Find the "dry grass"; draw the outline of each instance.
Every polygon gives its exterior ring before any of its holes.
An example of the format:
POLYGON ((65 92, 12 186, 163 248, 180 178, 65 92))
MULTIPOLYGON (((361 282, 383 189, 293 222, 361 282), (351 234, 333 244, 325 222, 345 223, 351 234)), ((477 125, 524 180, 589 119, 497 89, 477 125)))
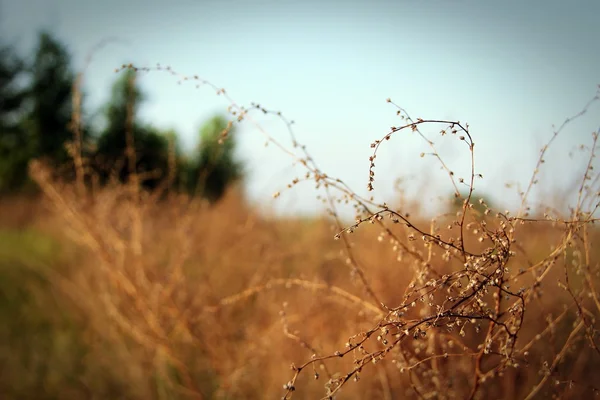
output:
MULTIPOLYGON (((600 271, 594 213, 598 204, 599 179, 592 167, 598 134, 593 137, 588 168, 580 180, 577 202, 568 216, 550 212, 530 215, 527 198, 536 180, 537 169, 522 196, 522 207, 511 216, 483 205, 478 213, 472 193, 478 175, 474 160, 475 149, 469 128, 455 121, 412 120, 403 109, 397 109, 404 122, 373 144, 369 190, 376 184, 374 168, 378 148, 393 135, 406 130, 423 136, 460 195, 461 184, 468 189, 458 213, 430 219, 359 196, 338 179, 325 175, 292 136, 289 149, 265 133, 265 138, 305 168, 306 175, 290 183, 290 189, 301 180, 313 181, 321 189, 330 214, 316 220, 268 219, 247 206, 235 188, 215 207, 173 192, 161 197, 141 191, 137 180, 92 191, 80 183, 61 183, 42 163, 32 163, 31 173, 42 189, 51 214, 44 216, 42 225, 63 243, 73 243, 68 263, 45 271, 54 291, 73 309, 83 327, 82 338, 91 350, 83 362, 84 368, 108 374, 116 386, 111 396, 148 399, 175 398, 385 398, 586 398, 598 391, 595 372, 600 366, 598 327, 600 271), (451 172, 420 128, 430 125, 442 126, 442 135, 454 135, 464 146, 472 172, 464 180, 451 172), (356 206, 356 223, 348 224, 339 217, 336 205, 347 202, 356 206)), ((231 101, 230 112, 240 121, 251 121, 251 110, 271 113, 257 106, 249 109, 237 106, 223 90, 193 77, 180 78, 209 85, 231 101)), ((95 393, 108 397, 87 378, 68 388, 70 398, 86 398, 95 393)))

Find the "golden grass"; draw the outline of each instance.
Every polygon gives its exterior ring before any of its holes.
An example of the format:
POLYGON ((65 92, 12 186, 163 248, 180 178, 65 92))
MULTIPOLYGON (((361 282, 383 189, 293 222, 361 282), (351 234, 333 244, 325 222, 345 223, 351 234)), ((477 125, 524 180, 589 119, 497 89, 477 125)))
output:
MULTIPOLYGON (((87 362, 105 365, 126 388, 131 398, 276 398, 284 395, 283 385, 295 374, 290 366, 347 350, 345 343, 360 332, 375 332, 363 347, 372 354, 385 347, 380 335, 389 343, 402 328, 388 323, 389 334, 382 334, 381 322, 390 309, 402 304, 412 284, 421 285, 431 278, 406 255, 401 262, 389 244, 376 238, 379 231, 374 225, 363 226, 352 233, 353 257, 362 264, 372 290, 386 307, 375 304, 346 260, 344 243, 333 240, 332 221, 326 219, 304 220, 267 220, 246 206, 234 189, 212 209, 198 200, 175 195, 158 203, 146 195, 135 201, 127 185, 107 188, 89 198, 79 197, 74 189, 45 179, 41 164, 32 171, 50 200, 44 204, 54 211, 37 223, 65 243, 75 243, 71 266, 58 273, 48 271, 55 288, 76 306, 93 341, 88 344, 102 348, 87 362)), ((556 282, 564 282, 563 269, 578 258, 565 249, 539 286, 532 290, 516 347, 520 349, 509 357, 521 366, 500 368, 479 383, 478 396, 522 399, 543 376, 544 365, 561 356, 542 393, 558 392, 571 399, 593 391, 593 369, 598 367, 598 358, 585 349, 584 324, 577 316, 573 300, 556 282)), ((358 382, 348 383, 338 395, 342 398, 368 398, 429 397, 426 388, 438 398, 464 398, 470 396, 475 364, 490 321, 465 325, 464 337, 454 321, 452 333, 441 325, 415 329, 383 358, 363 365, 358 382), (424 339, 412 339, 414 332, 428 332, 424 339)), ((520 249, 507 265, 514 289, 532 288, 537 266, 565 241, 565 227, 541 222, 522 225, 516 238, 520 249)), ((295 398, 323 398, 326 382, 353 370, 353 357, 361 359, 358 350, 307 367, 295 382, 295 398)), ((403 319, 414 322, 431 314, 432 305, 448 302, 441 294, 410 307, 403 319)), ((455 261, 444 261, 443 253, 434 250, 428 262, 442 275, 462 270, 455 261)), ((390 227, 412 250, 427 253, 429 248, 407 238, 412 229, 396 224, 390 227)), ((503 357, 489 355, 480 360, 480 371, 495 371, 503 357)), ((579 302, 594 318, 599 310, 585 297, 579 302)), ((589 245, 588 265, 597 267, 598 251, 589 245)), ((588 244, 596 240, 597 230, 585 228, 588 244)), ((474 252, 485 248, 472 238, 466 246, 474 252)), ((572 277, 571 285, 576 292, 586 282, 572 277)), ((412 218, 414 226, 428 227, 429 221, 412 218)), ((581 238, 574 238, 572 245, 576 248, 581 238)), ((444 238, 450 231, 438 231, 444 238)))
MULTIPOLYGON (((144 399, 187 398, 205 399, 322 398, 395 398, 446 399, 585 398, 597 393, 599 386, 594 380, 600 361, 598 330, 600 270, 595 213, 599 203, 599 179, 592 166, 599 138, 596 134, 573 209, 566 217, 550 210, 544 215, 531 215, 527 200, 548 146, 544 148, 515 217, 493 210, 473 197, 474 182, 479 179, 474 162, 475 145, 468 127, 455 121, 413 120, 398 106, 403 122, 373 144, 368 189, 374 189, 376 151, 392 136, 404 130, 423 136, 463 203, 451 214, 432 219, 357 195, 341 181, 321 171, 291 132, 291 150, 266 134, 266 140, 307 170, 305 177, 294 179, 289 188, 306 179, 324 190, 329 215, 313 219, 268 219, 247 205, 235 187, 214 207, 198 199, 170 192, 149 193, 141 190, 136 174, 129 182, 92 190, 85 185, 87 171, 78 170, 76 183, 63 182, 41 162, 31 163, 30 172, 44 194, 45 211, 35 214, 34 223, 69 250, 67 260, 44 270, 54 296, 77 317, 81 340, 89 350, 79 362, 83 372, 67 381, 59 398, 98 397, 144 399), (456 177, 420 129, 428 124, 443 125, 442 135, 454 136, 469 155, 470 177, 456 177), (357 211, 355 223, 345 223, 337 213, 337 203, 352 203, 357 211), (468 186, 468 194, 461 196, 460 185, 468 186)), ((225 91, 196 77, 179 77, 209 86, 232 103, 229 111, 240 121, 251 120, 250 110, 237 106, 225 91)), ((14 215, 26 215, 23 203, 13 203, 14 215)), ((74 153, 77 169, 86 164, 74 153)), ((280 115, 255 106, 260 113, 280 115)), ((554 134, 549 145, 560 132, 567 121, 554 134)))

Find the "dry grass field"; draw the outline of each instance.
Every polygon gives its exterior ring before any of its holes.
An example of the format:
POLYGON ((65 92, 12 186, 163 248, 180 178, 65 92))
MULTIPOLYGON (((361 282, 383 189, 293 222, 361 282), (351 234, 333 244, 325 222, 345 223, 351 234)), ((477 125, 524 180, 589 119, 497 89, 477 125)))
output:
MULTIPOLYGON (((41 163, 32 163, 30 172, 43 191, 39 198, 4 198, 0 204, 0 389, 3 398, 70 399, 267 399, 276 398, 401 399, 571 399, 590 398, 598 394, 600 362, 599 336, 600 234, 594 223, 599 200, 599 179, 591 167, 581 176, 578 200, 570 214, 562 215, 549 211, 529 215, 526 205, 510 214, 490 209, 467 192, 456 212, 432 219, 394 205, 380 204, 359 196, 303 158, 308 178, 328 189, 331 214, 310 219, 270 218, 249 207, 235 187, 215 206, 175 193, 147 193, 132 182, 91 190, 77 182, 64 183, 41 163), (336 201, 356 203, 357 221, 343 221, 335 212, 336 201)), ((373 145, 375 153, 389 135, 402 130, 417 132, 424 124, 437 124, 466 145, 468 155, 475 152, 469 130, 451 121, 407 120, 406 125, 394 129, 373 145)), ((475 170, 464 179, 471 189, 477 177, 475 170)), ((595 135, 589 156, 591 161, 597 148, 595 135)), ((449 179, 459 185, 460 179, 448 171, 449 179)))

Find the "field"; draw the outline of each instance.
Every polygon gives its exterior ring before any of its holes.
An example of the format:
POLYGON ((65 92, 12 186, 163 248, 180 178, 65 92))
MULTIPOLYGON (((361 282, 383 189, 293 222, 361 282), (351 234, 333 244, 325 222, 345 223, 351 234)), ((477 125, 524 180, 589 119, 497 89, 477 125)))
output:
MULTIPOLYGON (((596 148, 596 134, 572 211, 563 215, 549 208, 529 213, 524 191, 522 209, 509 214, 490 208, 467 190, 454 210, 434 219, 405 210, 405 204, 378 204, 351 191, 303 158, 307 179, 327 189, 330 213, 319 218, 270 218, 247 205, 238 187, 231 188, 223 200, 214 205, 174 192, 146 192, 134 183, 112 184, 92 190, 81 182, 62 182, 41 162, 31 163, 31 174, 42 190, 41 196, 4 198, 0 204, 0 390, 5 398, 68 399, 93 398, 146 399, 383 398, 428 398, 444 399, 589 398, 600 390, 596 380, 600 368, 599 329, 600 239, 594 214, 598 205, 598 178, 591 166, 596 148), (357 219, 349 222, 336 215, 336 202, 356 204, 357 219)), ((373 144, 373 164, 380 144, 400 130, 417 132, 422 125, 441 123, 437 121, 409 120, 373 144)), ((453 121, 441 121, 448 131, 475 153, 468 129, 453 121)), ((477 177, 474 171, 465 179, 470 189, 477 177)), ((460 179, 448 170, 450 181, 458 183, 460 179)))

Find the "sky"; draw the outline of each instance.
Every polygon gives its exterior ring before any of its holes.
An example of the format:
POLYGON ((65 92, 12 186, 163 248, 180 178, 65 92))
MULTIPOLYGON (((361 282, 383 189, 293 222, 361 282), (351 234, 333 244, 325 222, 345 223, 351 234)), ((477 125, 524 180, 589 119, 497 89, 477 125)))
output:
MULTIPOLYGON (((94 55, 84 74, 88 109, 97 109, 108 100, 117 67, 126 62, 141 66, 167 65, 184 75, 197 75, 224 89, 239 105, 258 103, 295 121, 294 133, 326 174, 342 179, 359 194, 366 194, 372 141, 382 137, 401 122, 388 98, 408 111, 413 118, 457 120, 468 125, 475 144, 475 170, 485 178, 476 182, 476 192, 491 198, 500 207, 511 209, 518 205, 517 186, 526 187, 542 147, 565 118, 577 114, 596 93, 600 79, 600 4, 597 0, 465 1, 343 1, 139 0, 0 0, 0 32, 5 42, 14 44, 26 55, 35 45, 37 31, 48 29, 67 45, 77 69, 82 69, 88 54, 94 55)), ((393 205, 399 195, 397 182, 401 179, 403 192, 426 212, 439 206, 439 197, 453 193, 451 183, 435 158, 419 154, 432 151, 417 135, 403 132, 393 137, 378 153, 374 196, 393 205)), ((273 146, 264 147, 264 136, 249 123, 238 127, 238 154, 248 167, 247 194, 253 203, 277 213, 309 213, 321 210, 313 183, 304 183, 273 201, 272 196, 302 171, 273 146)), ((199 125, 217 112, 225 112, 229 104, 207 87, 179 84, 172 76, 158 71, 145 74, 140 81, 148 96, 141 117, 159 127, 178 131, 184 148, 192 150, 197 143, 199 125)), ((531 200, 540 201, 563 196, 579 183, 587 153, 575 150, 580 144, 591 144, 591 133, 600 127, 600 103, 595 103, 584 117, 569 124, 553 144, 531 200)), ((440 125, 427 125, 422 132, 435 143, 441 157, 457 175, 468 179, 471 164, 468 149, 456 137, 440 136, 440 125)), ((266 132, 287 143, 286 128, 276 117, 257 117, 258 122, 266 132)))

